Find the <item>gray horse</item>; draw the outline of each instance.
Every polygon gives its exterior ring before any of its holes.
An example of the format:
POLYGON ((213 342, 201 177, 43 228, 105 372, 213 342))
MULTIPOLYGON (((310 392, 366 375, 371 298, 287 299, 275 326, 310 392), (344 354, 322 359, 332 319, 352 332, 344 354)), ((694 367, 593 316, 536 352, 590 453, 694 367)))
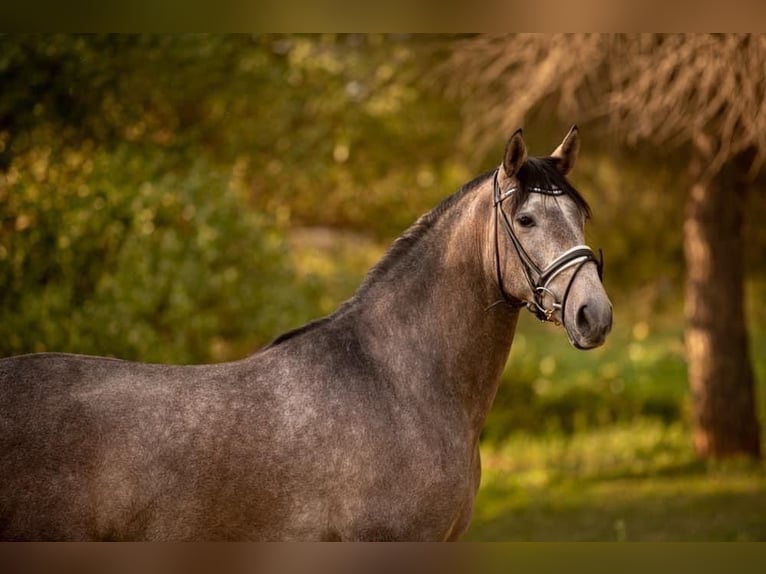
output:
POLYGON ((601 264, 582 242, 588 205, 565 177, 574 164, 580 141, 575 127, 550 157, 528 157, 520 130, 509 139, 500 167, 465 185, 406 231, 367 277, 355 295, 331 315, 280 336, 263 349, 239 361, 214 365, 172 366, 57 353, 33 354, 0 360, 0 539, 18 540, 455 540, 467 529, 480 479, 479 438, 509 352, 520 311, 525 305, 542 319, 562 323, 573 346, 586 350, 602 344, 612 325, 611 305, 600 281, 601 264))

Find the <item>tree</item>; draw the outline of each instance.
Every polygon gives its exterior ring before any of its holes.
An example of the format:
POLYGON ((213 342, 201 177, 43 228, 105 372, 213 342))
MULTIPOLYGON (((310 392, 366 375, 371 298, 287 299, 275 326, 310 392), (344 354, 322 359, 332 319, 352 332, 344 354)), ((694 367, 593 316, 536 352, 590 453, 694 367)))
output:
POLYGON ((660 153, 673 153, 687 162, 685 219, 683 237, 686 266, 685 296, 686 344, 692 393, 695 449, 701 457, 723 457, 739 454, 760 457, 760 436, 754 400, 754 377, 748 349, 748 336, 743 299, 744 257, 743 221, 747 194, 766 157, 766 37, 746 35, 573 35, 534 35, 480 36, 457 40, 446 69, 460 71, 459 80, 452 85, 454 93, 465 98, 469 113, 474 112, 465 136, 481 145, 522 124, 525 116, 544 105, 555 105, 559 115, 606 127, 625 144, 652 143, 660 153))

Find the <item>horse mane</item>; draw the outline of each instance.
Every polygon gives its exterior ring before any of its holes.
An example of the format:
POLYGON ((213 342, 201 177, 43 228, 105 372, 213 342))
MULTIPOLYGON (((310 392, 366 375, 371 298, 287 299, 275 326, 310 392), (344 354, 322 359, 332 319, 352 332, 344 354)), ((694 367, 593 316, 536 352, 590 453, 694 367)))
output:
POLYGON ((423 215, 402 234, 397 238, 384 256, 370 269, 354 295, 343 303, 330 315, 310 322, 276 337, 266 348, 272 347, 312 330, 343 314, 355 305, 370 290, 371 286, 390 271, 406 254, 410 252, 444 215, 466 195, 478 187, 493 175, 494 169, 482 174, 465 184, 456 192, 446 198, 430 211, 423 215))
MULTIPOLYGON (((276 337, 266 348, 273 347, 307 332, 311 331, 342 315, 352 308, 366 295, 373 285, 386 275, 425 237, 438 221, 466 196, 494 175, 494 169, 482 174, 465 184, 457 191, 440 202, 434 209, 423 215, 401 235, 394 242, 387 252, 375 266, 369 271, 353 296, 342 304, 330 315, 310 322, 276 337)), ((512 212, 518 209, 527 199, 534 188, 549 190, 559 190, 572 199, 586 217, 590 217, 590 208, 584 198, 567 180, 557 167, 557 159, 552 157, 529 157, 519 170, 517 175, 520 185, 518 192, 513 194, 510 199, 512 212)))
POLYGON ((446 198, 430 211, 423 215, 401 235, 397 238, 387 252, 375 266, 369 271, 353 298, 348 303, 364 295, 375 282, 385 275, 408 253, 421 241, 441 218, 465 196, 491 177, 494 171, 489 171, 477 177, 465 184, 456 192, 446 198))

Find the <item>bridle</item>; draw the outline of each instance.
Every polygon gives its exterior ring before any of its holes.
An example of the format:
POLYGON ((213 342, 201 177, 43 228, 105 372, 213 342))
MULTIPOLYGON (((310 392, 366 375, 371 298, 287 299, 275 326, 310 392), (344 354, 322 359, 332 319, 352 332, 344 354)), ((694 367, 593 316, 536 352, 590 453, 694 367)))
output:
MULTIPOLYGON (((542 269, 533 261, 521 244, 501 204, 519 188, 512 187, 501 193, 498 178, 498 170, 496 170, 493 179, 496 272, 498 285, 504 302, 517 308, 525 306, 542 321, 558 322, 553 317, 557 310, 561 311, 562 323, 565 316, 564 309, 574 279, 585 264, 591 261, 597 265, 599 279, 603 281, 603 254, 600 249, 598 260, 592 249, 586 245, 577 245, 567 250, 542 269), (508 295, 503 284, 499 248, 498 227, 499 218, 521 262, 521 267, 532 292, 532 300, 519 300, 508 295), (557 300, 556 296, 548 287, 555 277, 571 267, 575 268, 570 278, 561 301, 557 300), (554 300, 551 308, 545 308, 544 299, 546 292, 554 300)), ((552 196, 559 196, 565 193, 559 189, 546 189, 534 187, 530 191, 552 196)))

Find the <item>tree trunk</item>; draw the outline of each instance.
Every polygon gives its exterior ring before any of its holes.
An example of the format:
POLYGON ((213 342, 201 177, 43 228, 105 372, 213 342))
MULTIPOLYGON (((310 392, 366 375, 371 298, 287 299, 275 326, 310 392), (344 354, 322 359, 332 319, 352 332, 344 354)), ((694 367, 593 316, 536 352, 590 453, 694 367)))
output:
POLYGON ((686 330, 686 348, 693 401, 694 445, 698 456, 720 458, 738 455, 760 456, 760 434, 754 398, 754 376, 749 354, 747 329, 744 305, 744 238, 743 225, 745 201, 748 187, 747 172, 750 163, 744 155, 727 163, 719 173, 711 178, 701 178, 704 164, 700 156, 693 160, 691 170, 693 184, 688 195, 684 228, 684 250, 687 267, 685 300, 686 330))

